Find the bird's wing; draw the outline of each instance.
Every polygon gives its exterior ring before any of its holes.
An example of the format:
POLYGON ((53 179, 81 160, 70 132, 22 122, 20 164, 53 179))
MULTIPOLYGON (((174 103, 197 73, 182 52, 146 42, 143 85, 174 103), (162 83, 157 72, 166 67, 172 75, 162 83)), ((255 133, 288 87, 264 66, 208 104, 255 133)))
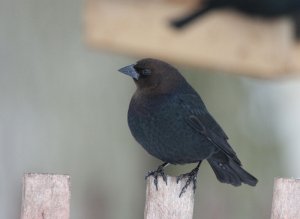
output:
POLYGON ((234 160, 239 164, 241 164, 240 160, 237 158, 236 154, 231 147, 227 141, 228 137, 211 115, 210 115, 201 99, 198 95, 194 94, 186 94, 184 95, 179 95, 178 97, 180 105, 187 111, 187 115, 185 119, 188 125, 198 132, 206 137, 210 141, 214 144, 229 157, 234 160))

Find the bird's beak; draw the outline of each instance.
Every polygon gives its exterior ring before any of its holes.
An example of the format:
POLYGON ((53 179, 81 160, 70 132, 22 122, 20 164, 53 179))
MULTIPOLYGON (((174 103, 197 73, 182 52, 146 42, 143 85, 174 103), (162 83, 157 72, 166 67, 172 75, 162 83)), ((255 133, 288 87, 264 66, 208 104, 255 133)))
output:
POLYGON ((120 72, 130 76, 131 77, 137 80, 138 80, 140 75, 139 74, 135 69, 134 66, 136 64, 131 64, 133 65, 129 65, 122 68, 118 70, 120 72))

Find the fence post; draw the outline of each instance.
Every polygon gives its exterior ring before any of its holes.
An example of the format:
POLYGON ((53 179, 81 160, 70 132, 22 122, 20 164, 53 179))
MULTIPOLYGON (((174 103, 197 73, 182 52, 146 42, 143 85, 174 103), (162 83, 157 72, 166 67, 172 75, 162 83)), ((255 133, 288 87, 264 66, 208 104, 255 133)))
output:
POLYGON ((30 173, 24 175, 23 182, 22 206, 21 219, 69 219, 70 213, 70 177, 66 175, 42 174, 38 174, 30 173))
POLYGON ((300 179, 292 179, 278 178, 274 180, 273 198, 271 219, 299 219, 300 217, 300 179))
POLYGON ((183 195, 179 197, 180 192, 186 181, 184 179, 179 181, 177 185, 176 177, 167 176, 167 186, 160 176, 158 179, 158 190, 156 190, 153 177, 148 177, 147 182, 146 197, 146 201, 144 215, 144 219, 156 219, 160 218, 167 219, 192 219, 193 215, 194 199, 193 185, 191 184, 183 195))

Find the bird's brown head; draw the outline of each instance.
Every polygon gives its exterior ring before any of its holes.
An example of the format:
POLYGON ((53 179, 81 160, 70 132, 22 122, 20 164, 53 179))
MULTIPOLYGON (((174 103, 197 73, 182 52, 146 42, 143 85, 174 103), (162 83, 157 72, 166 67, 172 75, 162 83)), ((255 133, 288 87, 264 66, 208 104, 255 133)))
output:
POLYGON ((185 80, 177 70, 173 67, 167 63, 159 60, 150 58, 140 60, 135 64, 129 65, 119 69, 119 71, 132 77, 134 81, 137 86, 138 90, 142 90, 150 92, 160 93, 164 93, 169 92, 173 89, 180 85, 180 84, 185 82, 185 80))

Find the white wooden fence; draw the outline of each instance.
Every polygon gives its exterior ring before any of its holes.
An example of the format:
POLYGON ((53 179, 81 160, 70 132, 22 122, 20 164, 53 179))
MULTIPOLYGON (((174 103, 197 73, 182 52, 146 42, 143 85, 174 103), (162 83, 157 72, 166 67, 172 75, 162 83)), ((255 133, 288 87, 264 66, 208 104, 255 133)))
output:
MULTIPOLYGON (((23 184, 23 194, 21 219, 70 219, 70 177, 67 175, 41 174, 35 174, 32 173, 24 175, 23 184)), ((191 185, 180 199, 179 197, 180 192, 186 181, 180 181, 177 185, 176 178, 168 176, 167 181, 167 185, 160 177, 158 180, 159 189, 157 191, 153 181, 153 177, 149 177, 147 181, 146 198, 144 217, 146 219, 193 219, 194 195, 191 185)), ((277 178, 274 183, 273 202, 272 206, 271 219, 300 219, 300 179, 293 179, 277 178)))

